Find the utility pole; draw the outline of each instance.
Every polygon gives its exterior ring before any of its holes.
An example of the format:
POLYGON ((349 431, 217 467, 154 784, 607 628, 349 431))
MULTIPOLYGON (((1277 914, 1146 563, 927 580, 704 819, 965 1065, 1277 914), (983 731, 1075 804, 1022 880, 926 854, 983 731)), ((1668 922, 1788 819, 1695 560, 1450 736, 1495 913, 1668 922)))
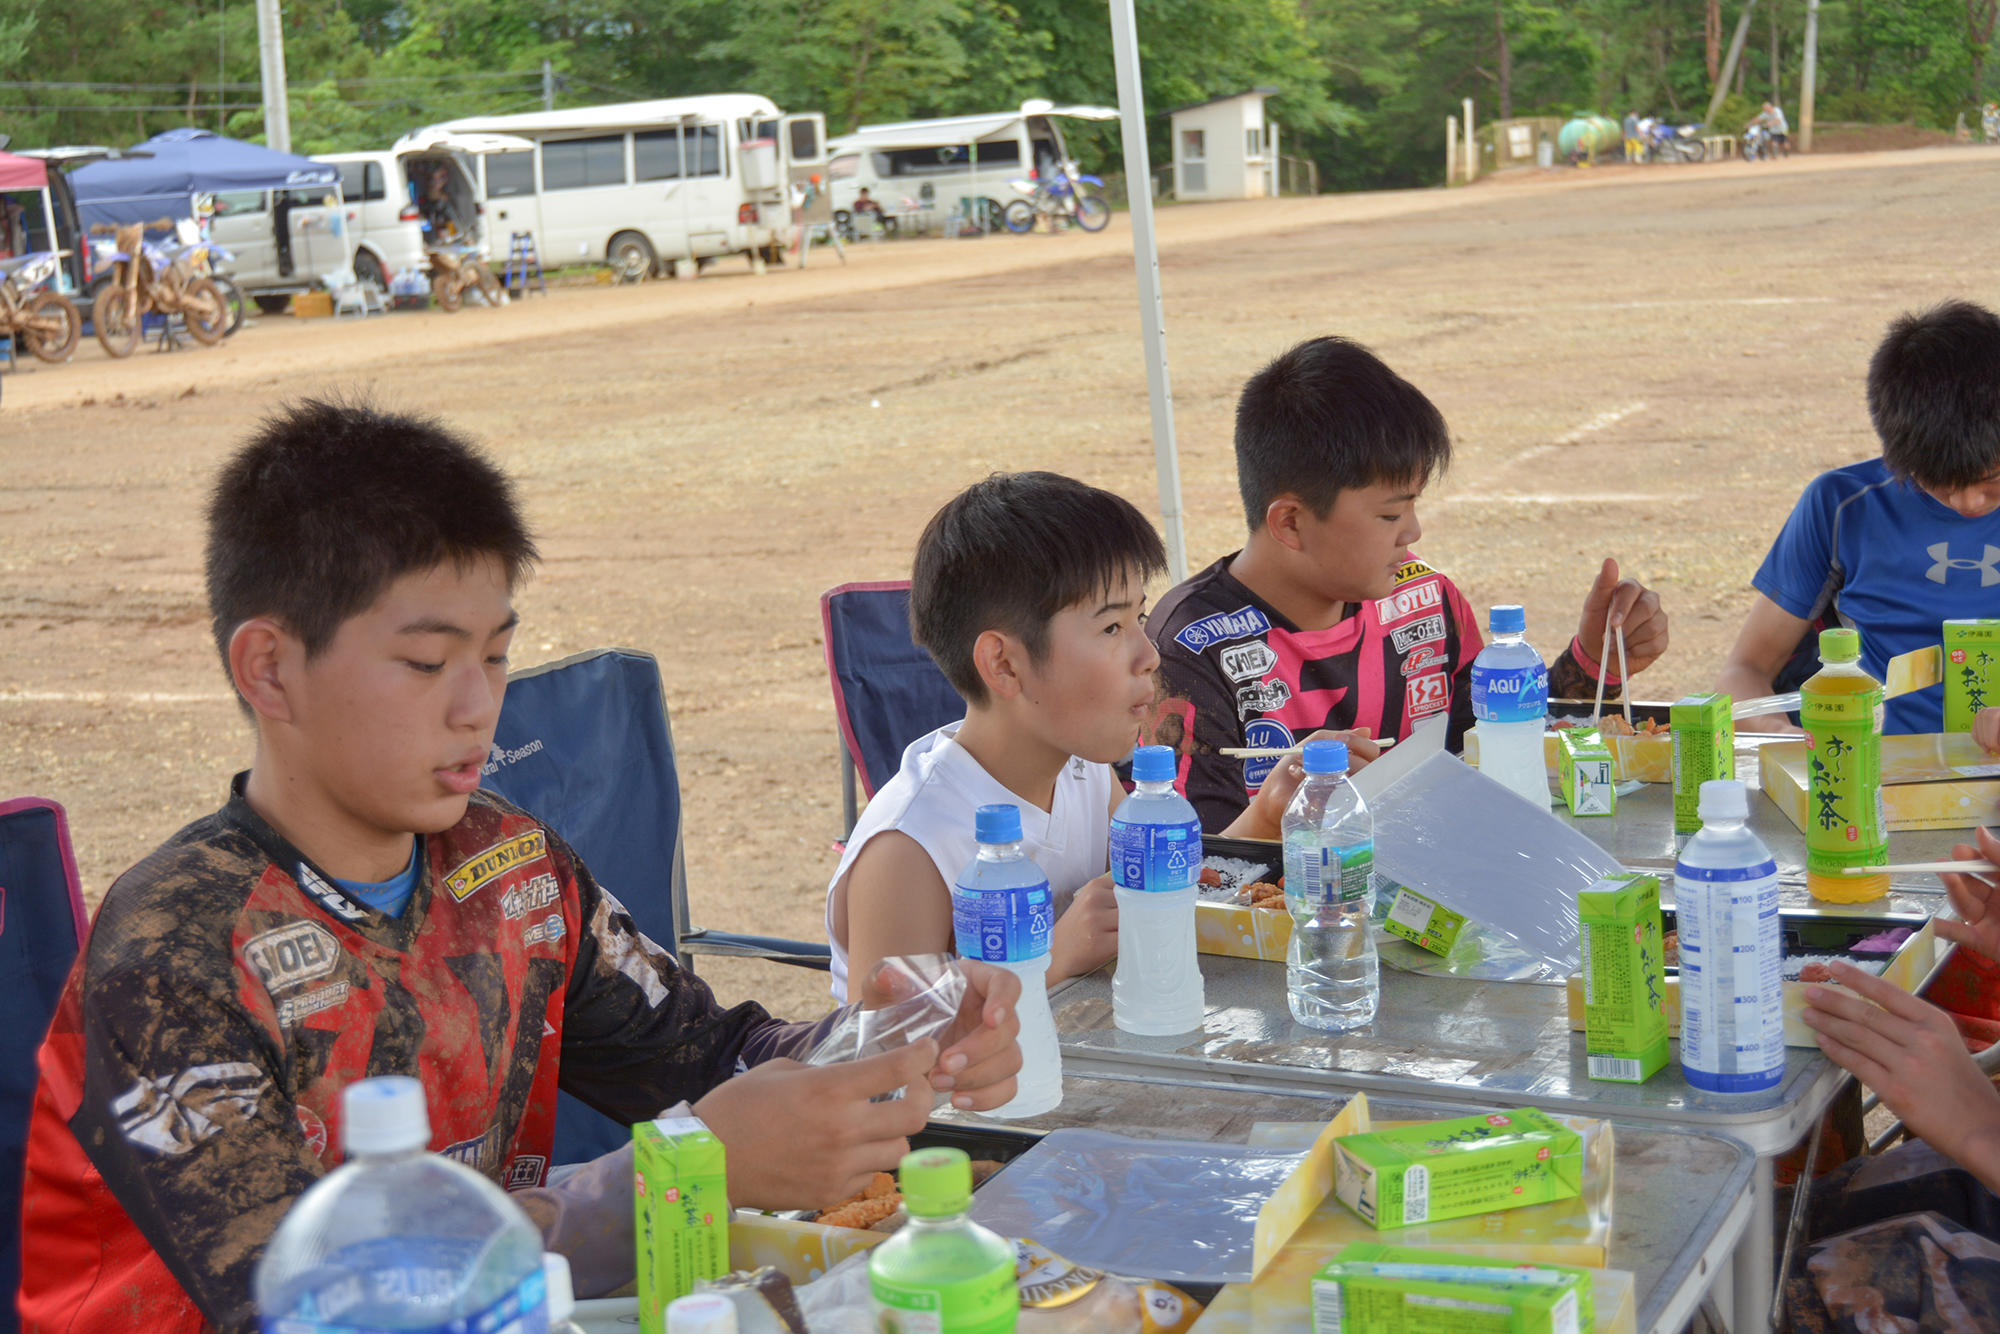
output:
POLYGON ((543 110, 548 111, 554 110, 555 90, 555 79, 551 60, 545 58, 542 62, 542 88, 543 110))
POLYGON ((1705 122, 1712 125, 1731 80, 1734 76, 1746 41, 1756 0, 1746 0, 1707 111, 1705 122))
POLYGON ((1808 0, 1802 64, 1799 150, 1808 154, 1812 149, 1816 84, 1816 55, 1819 0, 1808 0))
POLYGON ((290 152, 288 95, 279 0, 256 0, 266 144, 271 148, 281 152, 290 152))

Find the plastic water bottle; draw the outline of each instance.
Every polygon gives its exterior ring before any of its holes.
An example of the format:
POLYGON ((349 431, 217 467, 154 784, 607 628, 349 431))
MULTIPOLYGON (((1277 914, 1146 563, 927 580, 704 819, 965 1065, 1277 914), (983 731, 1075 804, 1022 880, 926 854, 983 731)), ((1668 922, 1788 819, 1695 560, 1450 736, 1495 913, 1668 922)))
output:
POLYGON ((1337 1032, 1371 1024, 1379 1001, 1379 963, 1370 928, 1373 905, 1373 823, 1363 799, 1347 779, 1348 749, 1343 740, 1308 740, 1303 747, 1304 779, 1281 818, 1286 903, 1293 919, 1286 976, 1290 1010, 1297 1023, 1337 1032))
POLYGON ((501 1328, 516 1320, 524 1332, 546 1328, 546 1282, 540 1232, 499 1186, 465 1165, 425 1151, 430 1137, 423 1087, 416 1079, 396 1076, 358 1081, 343 1092, 343 1138, 347 1161, 304 1193, 280 1223, 255 1271, 254 1290, 265 1334, 327 1334, 355 1330, 436 1330, 462 1320, 465 1328, 501 1328))
POLYGON ((1477 654, 1471 669, 1471 696, 1478 742, 1479 770, 1543 809, 1551 804, 1544 745, 1548 699, 1548 671, 1538 652, 1524 640, 1525 616, 1522 606, 1509 604, 1490 608, 1489 629, 1494 638, 1477 654))
POLYGON ((555 1253, 544 1253, 543 1265, 547 1288, 547 1334, 585 1334, 575 1320, 576 1303, 571 1266, 566 1256, 555 1253))
POLYGON ((1200 824, 1191 805, 1174 790, 1175 756, 1170 746, 1144 746, 1135 750, 1132 767, 1135 789, 1119 806, 1110 826, 1110 858, 1119 917, 1117 965, 1113 981, 1113 1017, 1116 1028, 1139 1035, 1166 1036, 1190 1032, 1200 1026, 1205 1008, 1203 981, 1197 960, 1195 912, 1202 851, 1200 824))
POLYGON ((1024 852, 1019 808, 1011 803, 980 806, 975 813, 976 856, 959 875, 952 894, 955 942, 961 958, 983 960, 1017 974, 1021 982, 1018 1041, 1022 1057, 1015 1098, 988 1115, 1004 1118, 1034 1117, 1055 1108, 1062 1099, 1061 1058, 1046 989, 1054 903, 1047 878, 1024 852))
POLYGON ((1681 851, 1675 867, 1675 909, 1678 934, 1682 1007, 1680 1054, 1685 1077, 1695 1089, 1716 1093, 1749 1093, 1776 1088, 1784 1073, 1781 943, 1777 868, 1770 852, 1745 825, 1749 806, 1745 785, 1739 780, 1715 780, 1701 784, 1699 810, 1702 826, 1681 851))
POLYGON ((971 1199, 970 1158, 960 1149, 936 1148, 912 1152, 901 1159, 898 1176, 908 1223, 870 1253, 868 1265, 872 1301, 881 1330, 936 1331, 940 1334, 1011 1334, 1016 1329, 1020 1305, 1014 1244, 966 1218, 971 1199))

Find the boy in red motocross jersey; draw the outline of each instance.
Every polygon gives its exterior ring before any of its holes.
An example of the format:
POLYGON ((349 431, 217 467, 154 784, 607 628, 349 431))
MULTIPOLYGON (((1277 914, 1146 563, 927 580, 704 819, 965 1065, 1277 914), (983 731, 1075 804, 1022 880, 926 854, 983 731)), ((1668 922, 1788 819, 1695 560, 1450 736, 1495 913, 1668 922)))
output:
MULTIPOLYGON (((1483 642, 1473 610, 1453 583, 1415 557, 1410 548, 1421 535, 1415 507, 1426 485, 1448 465, 1452 444, 1442 415, 1425 396, 1358 343, 1322 336, 1290 349, 1248 380, 1236 407, 1235 450, 1249 536, 1243 548, 1195 575, 1162 597, 1146 626, 1161 655, 1162 701, 1154 719, 1153 740, 1179 750, 1182 789, 1211 832, 1276 803, 1251 804, 1275 766, 1270 759, 1234 760, 1219 753, 1229 747, 1286 749, 1320 731, 1346 738, 1357 767, 1379 754, 1371 739, 1406 737, 1417 723, 1440 713, 1449 717, 1448 745, 1456 752, 1471 724, 1470 667, 1483 642)), ((1667 625, 1656 594, 1619 575, 1607 558, 1585 600, 1576 637, 1549 669, 1551 697, 1592 695, 1603 672, 1608 696, 1617 696, 1620 680, 1594 661, 1607 623, 1625 626, 1629 669, 1636 674, 1666 651, 1667 625)), ((1297 760, 1275 780, 1296 784, 1297 760)))
POLYGON ((553 829, 478 786, 504 694, 515 588, 537 556, 507 478, 478 452, 433 422, 313 401, 279 413, 222 470, 208 512, 207 584, 215 641, 256 733, 255 757, 219 811, 181 830, 108 890, 44 1044, 27 1160, 21 1312, 26 1330, 254 1330, 251 1279, 264 1245, 294 1200, 339 1161, 341 1090, 362 1077, 406 1073, 425 1084, 434 1147, 513 1189, 553 1249, 570 1251, 585 1292, 614 1288, 632 1275, 630 1176, 610 1155, 559 1186, 547 1184, 558 1085, 608 1115, 635 1123, 686 1103, 725 1144, 733 1203, 767 1208, 824 1207, 895 1164, 942 1089, 962 1108, 989 1109, 1013 1096, 1018 979, 971 963, 972 996, 947 1037, 847 1065, 807 1069, 794 1061, 829 1024, 781 1024, 752 1002, 729 1009, 644 935, 553 829))

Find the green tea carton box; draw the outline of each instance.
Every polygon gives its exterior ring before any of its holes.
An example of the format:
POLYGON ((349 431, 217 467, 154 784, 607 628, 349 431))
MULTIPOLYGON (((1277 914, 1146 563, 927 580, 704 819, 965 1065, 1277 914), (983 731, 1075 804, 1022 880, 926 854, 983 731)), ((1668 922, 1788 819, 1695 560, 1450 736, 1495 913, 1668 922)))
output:
POLYGON ((1457 942, 1467 922, 1465 917, 1405 887, 1397 886, 1388 914, 1382 925, 1385 930, 1439 956, 1447 956, 1457 942))
POLYGON ((1975 715, 1983 708, 2000 705, 2000 619, 1955 619, 1942 622, 1942 644, 1944 659, 1943 729, 1947 732, 1970 732, 1975 715))
POLYGON ((1734 733, 1731 697, 1721 692, 1687 696, 1671 705, 1669 719, 1673 751, 1674 827, 1677 834, 1692 834, 1700 828, 1698 809, 1700 785, 1706 781, 1735 778, 1733 763, 1734 733))
POLYGON ((1658 878, 1654 875, 1627 873, 1606 877, 1578 895, 1588 1077, 1596 1080, 1642 1083, 1668 1063, 1669 1032, 1663 975, 1663 937, 1658 878))
POLYGON ((1335 1197, 1377 1229, 1408 1226, 1575 1197, 1581 1193, 1583 1154, 1581 1134, 1539 1108, 1521 1108, 1339 1137, 1335 1142, 1335 1197))
POLYGON ((1577 1267, 1466 1256, 1434 1250, 1356 1243, 1342 1248, 1312 1279, 1314 1334, 1558 1334, 1585 1334, 1594 1328, 1595 1313, 1590 1272, 1577 1267))
POLYGON ((724 1146, 695 1118, 664 1118, 634 1125, 635 1211, 639 1315, 642 1334, 664 1334, 666 1307, 674 1300, 691 1292, 698 1280, 719 1277, 729 1271, 729 1207, 726 1191, 724 1146))
POLYGON ((1565 802, 1573 816, 1611 816, 1615 813, 1616 797, 1613 754, 1598 729, 1577 727, 1557 730, 1560 784, 1565 802))

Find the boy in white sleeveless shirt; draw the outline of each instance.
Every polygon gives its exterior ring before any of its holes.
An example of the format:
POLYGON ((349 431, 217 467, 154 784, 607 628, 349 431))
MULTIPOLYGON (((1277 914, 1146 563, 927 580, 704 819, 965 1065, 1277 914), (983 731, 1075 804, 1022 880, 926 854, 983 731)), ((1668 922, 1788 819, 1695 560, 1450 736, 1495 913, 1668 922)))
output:
MULTIPOLYGON (((846 1000, 849 976, 863 977, 885 956, 953 952, 950 885, 975 854, 974 813, 979 805, 1006 802, 1020 807, 1025 851, 1049 880, 1059 915, 1051 939, 1050 985, 1095 969, 1116 954, 1117 914, 1108 871, 1109 816, 1125 794, 1109 766, 1129 756, 1155 704, 1158 656, 1142 628, 1145 582, 1165 570, 1164 550, 1151 524, 1123 498, 1054 473, 996 474, 966 490, 935 514, 919 540, 912 576, 911 631, 968 704, 966 719, 921 737, 906 749, 898 773, 868 802, 829 885, 827 907, 834 995, 846 1000)), ((1281 810, 1297 780, 1273 782, 1255 807, 1281 810)))

